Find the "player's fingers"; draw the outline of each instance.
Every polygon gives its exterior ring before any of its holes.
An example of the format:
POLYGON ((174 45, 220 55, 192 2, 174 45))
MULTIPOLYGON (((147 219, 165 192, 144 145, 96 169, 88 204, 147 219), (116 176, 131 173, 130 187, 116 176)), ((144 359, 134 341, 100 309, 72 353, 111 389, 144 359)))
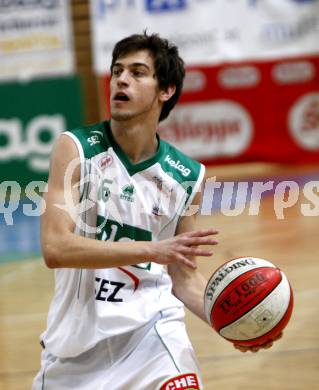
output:
POLYGON ((193 256, 211 256, 213 253, 213 251, 196 247, 183 247, 182 246, 181 251, 184 255, 193 256))
POLYGON ((252 346, 254 347, 250 347, 249 350, 250 351, 253 353, 255 353, 259 351, 260 347, 258 346, 252 346))
POLYGON ((273 341, 269 341, 271 342, 267 342, 266 344, 262 345, 262 348, 267 349, 271 348, 273 345, 273 341))
POLYGON ((218 243, 218 241, 217 240, 210 237, 189 237, 183 239, 183 243, 188 246, 210 245, 217 245, 218 243))
POLYGON ((204 229, 198 230, 191 232, 191 237, 205 237, 205 236, 218 234, 220 232, 216 229, 212 228, 208 229, 204 229))
POLYGON ((204 229, 192 231, 180 234, 180 236, 189 237, 204 237, 206 236, 218 234, 220 232, 216 229, 211 228, 209 229, 204 229))
POLYGON ((278 335, 273 338, 273 342, 274 341, 281 339, 283 336, 283 332, 280 332, 278 335))
POLYGON ((241 351, 241 352, 245 352, 249 351, 253 353, 255 353, 259 351, 261 347, 262 346, 243 346, 235 344, 233 344, 235 348, 241 351))
POLYGON ((234 344, 233 344, 236 349, 240 351, 245 353, 246 352, 248 351, 248 348, 240 345, 234 344))
POLYGON ((181 254, 177 255, 177 262, 180 264, 184 265, 193 269, 196 269, 197 267, 197 266, 196 262, 189 259, 181 254))
POLYGON ((283 332, 281 332, 270 340, 260 346, 261 347, 265 349, 268 349, 272 347, 274 342, 278 340, 283 337, 283 332))

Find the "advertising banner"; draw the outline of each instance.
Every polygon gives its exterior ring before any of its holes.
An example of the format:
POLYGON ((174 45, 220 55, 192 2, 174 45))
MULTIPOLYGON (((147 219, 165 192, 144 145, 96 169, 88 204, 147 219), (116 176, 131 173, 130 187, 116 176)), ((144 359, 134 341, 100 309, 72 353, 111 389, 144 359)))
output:
POLYGON ((141 33, 145 28, 149 32, 156 32, 177 44, 180 49, 181 54, 187 64, 212 64, 224 61, 234 61, 246 59, 267 58, 272 58, 319 53, 318 39, 319 33, 319 0, 157 0, 91 0, 91 10, 95 71, 99 74, 106 73, 110 64, 112 48, 117 41, 128 35, 135 33, 141 33))
POLYGON ((7 181, 16 181, 23 189, 30 181, 39 180, 47 181, 50 156, 53 144, 59 134, 63 131, 83 124, 83 110, 80 83, 78 77, 67 77, 58 79, 40 80, 35 80, 29 83, 3 83, 0 87, 0 183, 7 181))
MULTIPOLYGON (((208 164, 219 163, 253 161, 288 162, 319 162, 319 56, 290 58, 285 60, 276 60, 222 64, 217 66, 204 66, 188 67, 183 90, 180 100, 167 119, 159 123, 159 132, 162 138, 173 144, 190 156, 208 164)), ((102 95, 101 100, 105 108, 106 117, 109 117, 109 75, 100 79, 102 95)))
POLYGON ((69 0, 40 0, 36 1, 24 0, 0 0, 0 80, 28 79, 36 77, 45 76, 67 75, 73 73, 74 69, 74 59, 69 7, 69 0))
POLYGON ((145 28, 149 32, 156 32, 176 43, 187 66, 187 71, 183 93, 179 103, 166 120, 160 124, 160 134, 190 156, 209 163, 248 161, 307 162, 319 162, 319 0, 142 0, 115 0, 107 1, 91 0, 95 70, 104 79, 101 99, 108 113, 108 71, 111 60, 111 51, 116 41, 132 33, 141 33, 145 28))
POLYGON ((188 70, 185 82, 184 92, 178 105, 164 122, 160 124, 160 132, 163 138, 176 145, 190 156, 209 162, 218 161, 222 162, 235 160, 240 161, 253 161, 257 160, 287 162, 319 162, 319 56, 305 58, 301 57, 287 60, 276 60, 222 65, 214 67, 198 67, 188 70))

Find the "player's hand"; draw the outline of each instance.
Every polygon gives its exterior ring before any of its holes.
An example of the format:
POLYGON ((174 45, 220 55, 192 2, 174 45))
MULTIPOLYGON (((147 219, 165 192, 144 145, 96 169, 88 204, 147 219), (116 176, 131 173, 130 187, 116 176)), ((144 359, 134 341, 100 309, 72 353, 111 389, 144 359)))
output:
POLYGON ((194 269, 197 267, 194 256, 205 256, 210 257, 213 253, 211 249, 203 248, 200 246, 214 245, 218 244, 217 240, 212 238, 211 235, 215 235, 219 232, 214 229, 207 229, 205 230, 201 230, 183 233, 168 239, 151 243, 151 260, 154 262, 165 265, 175 263, 187 266, 194 269))
POLYGON ((235 344, 233 344, 235 348, 242 352, 246 352, 249 351, 255 353, 262 349, 268 349, 272 347, 274 342, 275 341, 281 339, 283 334, 281 331, 281 333, 272 339, 261 345, 257 346, 250 346, 252 347, 245 346, 241 346, 234 343, 235 344))

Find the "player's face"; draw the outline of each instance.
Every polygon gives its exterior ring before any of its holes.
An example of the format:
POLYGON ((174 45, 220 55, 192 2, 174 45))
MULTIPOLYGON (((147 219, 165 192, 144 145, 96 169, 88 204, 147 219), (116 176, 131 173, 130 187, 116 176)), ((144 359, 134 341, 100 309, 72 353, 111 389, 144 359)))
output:
POLYGON ((155 75, 154 62, 150 54, 147 50, 142 50, 136 52, 130 53, 123 57, 118 58, 113 67, 110 88, 110 101, 111 115, 112 119, 119 121, 129 120, 134 118, 138 118, 142 119, 144 115, 154 115, 154 118, 158 119, 161 108, 160 93, 157 80, 155 75))

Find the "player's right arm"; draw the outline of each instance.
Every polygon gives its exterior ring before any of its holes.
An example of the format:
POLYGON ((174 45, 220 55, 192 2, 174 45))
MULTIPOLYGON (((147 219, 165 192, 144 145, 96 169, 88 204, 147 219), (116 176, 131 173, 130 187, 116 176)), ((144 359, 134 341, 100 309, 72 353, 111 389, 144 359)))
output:
POLYGON ((71 215, 72 210, 56 206, 65 204, 65 194, 72 194, 73 205, 79 204, 80 193, 78 184, 80 180, 80 165, 73 172, 71 180, 64 180, 68 166, 75 159, 79 159, 78 150, 73 140, 65 135, 61 135, 55 145, 51 159, 48 186, 48 191, 44 194, 45 210, 41 218, 41 240, 43 256, 48 268, 108 268, 136 264, 147 261, 151 261, 163 264, 180 263, 195 268, 195 263, 188 257, 193 250, 195 255, 210 256, 210 251, 200 248, 200 245, 210 245, 213 240, 209 237, 212 233, 210 229, 198 232, 193 232, 158 242, 141 241, 119 242, 102 241, 84 237, 74 233, 76 217, 71 215))

